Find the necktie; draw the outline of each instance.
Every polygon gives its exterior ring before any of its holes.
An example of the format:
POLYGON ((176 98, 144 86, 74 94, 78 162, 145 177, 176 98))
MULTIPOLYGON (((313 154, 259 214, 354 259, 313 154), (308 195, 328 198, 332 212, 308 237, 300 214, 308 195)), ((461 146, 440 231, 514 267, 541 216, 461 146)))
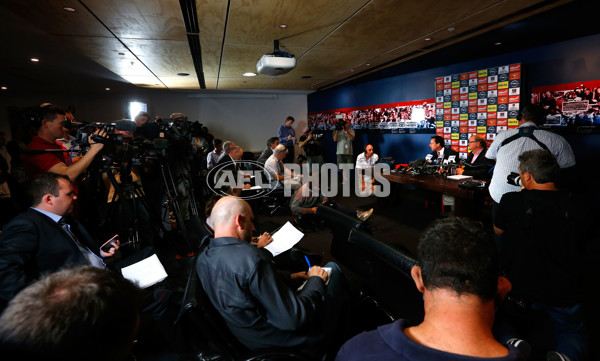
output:
POLYGON ((84 257, 88 260, 90 264, 94 266, 99 268, 103 268, 106 266, 102 260, 87 247, 80 242, 72 231, 71 232, 70 226, 64 216, 57 222, 61 227, 73 241, 79 249, 84 257))

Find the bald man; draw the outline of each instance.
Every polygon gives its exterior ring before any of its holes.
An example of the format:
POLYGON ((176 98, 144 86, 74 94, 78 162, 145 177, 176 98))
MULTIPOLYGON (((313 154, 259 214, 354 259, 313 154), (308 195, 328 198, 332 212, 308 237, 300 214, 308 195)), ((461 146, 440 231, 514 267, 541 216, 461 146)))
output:
POLYGON ((324 269, 318 266, 312 266, 307 272, 307 281, 301 291, 290 288, 277 273, 271 258, 250 243, 253 229, 253 213, 247 202, 235 197, 224 197, 215 204, 210 216, 214 227, 214 237, 204 251, 199 256, 196 267, 201 282, 212 303, 224 319, 229 328, 239 341, 250 349, 274 347, 285 347, 300 348, 305 352, 315 355, 321 355, 340 315, 341 303, 339 294, 340 290, 340 269, 332 262, 325 267, 332 267, 331 279, 327 286, 328 274, 324 269))

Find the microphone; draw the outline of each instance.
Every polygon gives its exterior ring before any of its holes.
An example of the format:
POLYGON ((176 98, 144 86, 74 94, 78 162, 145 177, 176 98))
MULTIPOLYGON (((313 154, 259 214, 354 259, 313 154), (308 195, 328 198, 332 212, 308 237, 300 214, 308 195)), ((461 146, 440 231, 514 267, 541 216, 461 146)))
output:
POLYGON ((426 159, 425 157, 425 161, 428 163, 431 163, 432 161, 433 155, 431 154, 427 154, 426 159))

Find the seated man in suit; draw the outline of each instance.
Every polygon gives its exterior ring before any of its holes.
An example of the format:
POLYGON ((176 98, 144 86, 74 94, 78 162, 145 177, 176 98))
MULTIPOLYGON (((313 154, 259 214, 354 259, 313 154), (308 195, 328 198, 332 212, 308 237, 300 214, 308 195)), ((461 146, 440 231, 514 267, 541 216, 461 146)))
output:
POLYGON ((438 158, 448 159, 449 156, 456 156, 458 159, 458 153, 449 147, 445 147, 445 141, 443 137, 437 135, 432 137, 429 145, 432 151, 431 154, 432 158, 435 162, 438 158))
POLYGON ((30 187, 30 192, 35 205, 16 217, 4 227, 0 236, 0 302, 8 302, 22 289, 42 275, 64 268, 81 265, 90 265, 100 268, 106 267, 105 260, 110 259, 120 247, 118 241, 106 252, 102 250, 78 221, 68 215, 72 210, 74 201, 77 197, 67 176, 50 173, 45 173, 33 180, 30 187))
POLYGON ((256 161, 264 165, 267 160, 273 153, 273 150, 279 145, 279 141, 278 137, 272 137, 267 140, 267 146, 256 161))
POLYGON ((411 269, 411 275, 419 291, 423 293, 425 314, 423 322, 413 327, 402 319, 354 337, 343 346, 337 356, 337 361, 363 360, 459 360, 482 361, 490 359, 497 361, 512 361, 521 360, 519 352, 513 345, 505 346, 494 339, 492 332, 496 301, 503 298, 510 289, 510 284, 506 278, 497 276, 498 262, 495 243, 486 233, 482 225, 465 218, 447 218, 435 222, 423 232, 418 247, 418 264, 411 269))
POLYGON ((465 175, 472 176, 479 179, 485 178, 489 178, 492 176, 489 172, 494 163, 494 161, 485 157, 487 146, 486 139, 479 135, 472 135, 468 143, 468 146, 471 151, 468 156, 465 162, 463 162, 464 168, 457 168, 456 173, 460 175, 465 175))
POLYGON ((224 319, 227 326, 242 344, 251 349, 274 347, 289 347, 298 348, 312 355, 322 355, 328 340, 337 329, 344 303, 341 271, 335 263, 330 263, 325 267, 332 267, 332 272, 330 278, 324 268, 314 265, 307 272, 308 280, 300 291, 289 287, 282 277, 278 274, 270 258, 251 244, 251 236, 254 229, 252 209, 246 201, 233 197, 224 197, 219 200, 212 209, 211 216, 214 228, 214 236, 204 251, 199 255, 196 267, 200 281, 211 302, 224 319))

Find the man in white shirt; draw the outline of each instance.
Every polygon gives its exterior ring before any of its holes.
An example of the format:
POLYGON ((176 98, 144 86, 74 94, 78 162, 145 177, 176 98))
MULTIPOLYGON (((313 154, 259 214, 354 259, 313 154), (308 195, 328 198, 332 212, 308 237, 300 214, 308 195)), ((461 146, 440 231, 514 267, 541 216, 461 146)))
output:
POLYGON ((374 190, 373 177, 373 168, 379 159, 378 155, 374 153, 374 149, 371 144, 367 144, 364 148, 364 152, 358 155, 355 168, 357 170, 357 174, 360 181, 361 186, 360 188, 361 192, 369 192, 371 195, 374 190))

